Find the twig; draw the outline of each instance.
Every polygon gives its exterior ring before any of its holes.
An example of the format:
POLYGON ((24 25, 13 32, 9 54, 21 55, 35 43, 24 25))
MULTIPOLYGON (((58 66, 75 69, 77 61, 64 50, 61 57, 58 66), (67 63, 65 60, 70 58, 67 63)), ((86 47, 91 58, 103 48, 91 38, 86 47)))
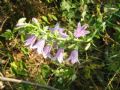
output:
POLYGON ((111 79, 109 81, 106 88, 104 89, 106 90, 107 90, 107 89, 110 85, 118 73, 120 69, 120 67, 115 73, 111 79))
POLYGON ((7 17, 3 22, 1 26, 0 27, 0 32, 1 32, 5 23, 9 17, 7 17))
POLYGON ((20 83, 27 84, 35 86, 42 88, 44 88, 50 90, 58 90, 60 89, 56 89, 50 86, 41 85, 37 83, 34 83, 27 81, 20 80, 11 78, 1 77, 0 78, 1 81, 6 81, 11 82, 20 83))

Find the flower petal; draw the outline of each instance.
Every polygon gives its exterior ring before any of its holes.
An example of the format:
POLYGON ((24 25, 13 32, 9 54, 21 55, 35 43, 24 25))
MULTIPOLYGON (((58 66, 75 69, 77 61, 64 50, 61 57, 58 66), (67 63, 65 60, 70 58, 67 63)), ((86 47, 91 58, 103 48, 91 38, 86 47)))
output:
POLYGON ((67 34, 63 32, 64 30, 64 28, 59 28, 59 33, 62 38, 67 38, 69 36, 67 34))
POLYGON ((55 59, 57 59, 59 63, 62 63, 63 62, 63 58, 64 50, 65 49, 62 48, 58 49, 58 50, 54 58, 55 59))
POLYGON ((60 36, 63 38, 67 38, 69 36, 65 33, 60 33, 60 36))
POLYGON ((32 48, 33 49, 37 49, 38 54, 42 54, 43 53, 43 49, 45 45, 45 41, 46 40, 42 39, 38 41, 37 42, 32 48))
POLYGON ((91 33, 85 29, 89 26, 86 24, 82 26, 81 26, 79 22, 76 30, 75 29, 74 35, 77 39, 78 38, 82 36, 86 36, 84 35, 91 33))
POLYGON ((78 57, 78 50, 73 50, 70 55, 68 59, 72 64, 77 63, 75 62, 79 62, 78 57))
POLYGON ((29 37, 25 42, 25 46, 29 46, 30 44, 30 49, 32 47, 36 40, 36 36, 33 35, 29 37))
POLYGON ((55 27, 53 28, 49 28, 49 31, 50 29, 53 33, 54 31, 59 29, 59 23, 56 23, 55 27))
POLYGON ((51 46, 49 45, 48 45, 44 47, 43 52, 43 57, 45 58, 50 57, 51 46))

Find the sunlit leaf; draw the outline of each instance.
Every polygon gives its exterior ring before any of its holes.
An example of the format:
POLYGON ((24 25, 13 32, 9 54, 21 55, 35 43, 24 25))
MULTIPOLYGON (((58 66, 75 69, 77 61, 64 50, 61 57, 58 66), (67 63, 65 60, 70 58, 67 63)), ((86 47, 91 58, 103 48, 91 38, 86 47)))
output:
POLYGON ((49 23, 48 18, 46 16, 42 16, 42 18, 45 22, 49 23))
POLYGON ((88 50, 90 48, 91 44, 92 43, 88 43, 85 48, 85 50, 88 50))

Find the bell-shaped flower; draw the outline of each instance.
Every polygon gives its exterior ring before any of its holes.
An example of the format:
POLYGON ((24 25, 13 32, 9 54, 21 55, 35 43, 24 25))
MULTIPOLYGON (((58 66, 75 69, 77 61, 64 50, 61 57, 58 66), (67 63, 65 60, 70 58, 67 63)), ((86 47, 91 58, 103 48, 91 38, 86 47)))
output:
POLYGON ((91 33, 85 29, 89 26, 86 24, 82 26, 81 25, 79 21, 77 28, 74 33, 74 36, 77 38, 81 37, 82 35, 82 37, 85 36, 85 35, 91 33))
POLYGON ((55 30, 59 30, 60 26, 60 24, 59 23, 55 23, 57 24, 53 27, 55 28, 50 28, 48 29, 52 31, 50 32, 54 32, 55 30))
POLYGON ((25 41, 25 46, 30 46, 31 49, 36 40, 36 36, 33 35, 31 36, 26 40, 25 41))
POLYGON ((54 58, 52 59, 57 59, 59 63, 62 63, 63 62, 64 50, 65 49, 62 48, 58 49, 58 50, 54 58))
POLYGON ((79 62, 78 57, 78 50, 73 50, 70 55, 68 59, 72 64, 77 63, 75 62, 79 62))
POLYGON ((46 45, 43 50, 43 57, 45 58, 50 57, 51 46, 50 45, 46 45))
POLYGON ((38 41, 33 45, 33 47, 31 48, 36 49, 37 49, 38 54, 42 54, 43 53, 43 49, 45 45, 45 41, 46 40, 42 39, 38 41))
POLYGON ((59 28, 59 35, 63 38, 67 38, 69 36, 67 34, 63 32, 65 30, 63 28, 59 28))
POLYGON ((57 22, 54 28, 50 28, 48 29, 52 31, 50 32, 55 32, 53 31, 57 30, 59 34, 62 38, 67 38, 69 36, 67 34, 63 32, 64 30, 64 28, 60 28, 60 24, 58 23, 57 22))

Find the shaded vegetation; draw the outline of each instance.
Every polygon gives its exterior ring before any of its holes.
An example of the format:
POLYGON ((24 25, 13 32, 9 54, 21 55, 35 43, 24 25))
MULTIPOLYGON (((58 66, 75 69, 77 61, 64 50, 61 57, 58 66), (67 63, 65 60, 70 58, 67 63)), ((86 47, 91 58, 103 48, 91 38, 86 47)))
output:
MULTIPOLYGON (((49 85, 53 87, 57 88, 61 90, 119 90, 120 88, 120 30, 120 0, 1 0, 0 3, 0 61, 0 72, 2 76, 20 79, 35 82, 44 85, 49 85), (52 27, 56 22, 60 22, 62 27, 65 27, 65 31, 68 33, 76 28, 77 23, 80 21, 82 25, 85 23, 89 25, 88 29, 91 33, 85 37, 80 39, 84 43, 80 43, 79 58, 80 64, 76 64, 64 63, 60 64, 53 61, 49 59, 44 59, 42 55, 37 54, 36 50, 30 50, 24 46, 24 42, 26 38, 26 34, 29 30, 33 31, 31 27, 26 29, 23 28, 17 29, 16 25, 18 21, 21 17, 26 17, 26 22, 31 24, 31 18, 36 17, 42 27, 47 26, 52 27)), ((4 90, 38 90, 40 88, 24 84, 20 84, 5 82, 0 82, 5 85, 4 90)), ((71 52, 68 48, 66 51, 71 52)), ((54 49, 52 53, 54 54, 54 49)), ((72 42, 67 42, 70 43, 72 42)))

